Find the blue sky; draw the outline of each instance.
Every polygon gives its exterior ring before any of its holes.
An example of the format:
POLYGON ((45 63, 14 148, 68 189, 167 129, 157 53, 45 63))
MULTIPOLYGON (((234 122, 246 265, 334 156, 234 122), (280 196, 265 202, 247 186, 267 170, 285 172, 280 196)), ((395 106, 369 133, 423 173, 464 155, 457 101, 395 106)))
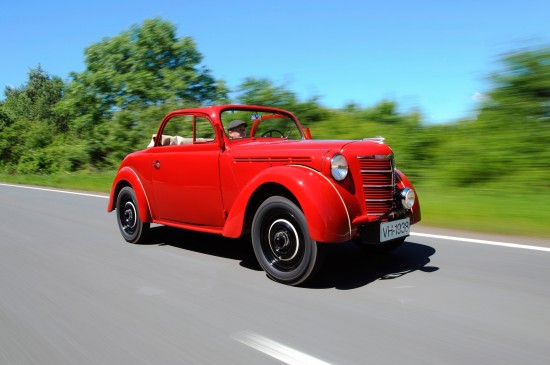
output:
POLYGON ((28 71, 39 64, 49 73, 68 79, 70 71, 80 72, 85 69, 83 52, 86 47, 107 37, 114 36, 147 18, 160 17, 177 25, 179 36, 191 36, 204 57, 203 64, 210 69, 214 77, 224 79, 231 88, 237 87, 246 77, 268 78, 294 92, 303 100, 318 95, 323 105, 339 109, 351 101, 363 106, 370 106, 384 99, 396 100, 403 112, 419 109, 428 123, 441 123, 471 116, 476 105, 475 96, 489 88, 487 76, 498 69, 498 57, 505 52, 550 43, 550 0, 472 0, 450 1, 343 0, 335 1, 313 0, 239 0, 219 1, 157 0, 90 1, 84 2, 63 0, 35 1, 16 0, 3 3, 0 13, 0 86, 2 93, 6 85, 20 86, 26 81, 28 71))

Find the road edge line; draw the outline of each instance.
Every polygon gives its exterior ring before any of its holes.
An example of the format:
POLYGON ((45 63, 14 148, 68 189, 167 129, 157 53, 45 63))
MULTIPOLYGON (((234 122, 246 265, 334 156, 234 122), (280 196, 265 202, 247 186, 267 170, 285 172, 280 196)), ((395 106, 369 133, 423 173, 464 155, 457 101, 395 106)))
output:
POLYGON ((504 247, 524 249, 540 251, 546 252, 550 252, 550 248, 546 247, 520 244, 511 243, 495 241, 457 237, 440 235, 421 233, 411 232, 410 235, 428 238, 432 238, 446 240, 467 242, 470 243, 474 243, 504 247))
POLYGON ((109 197, 105 195, 103 195, 88 193, 76 192, 67 190, 48 188, 35 187, 31 186, 4 183, 0 183, 0 186, 4 186, 11 187, 26 189, 43 191, 52 192, 63 193, 73 195, 101 198, 108 199, 109 197))
MULTIPOLYGON (((423 233, 411 232, 409 236, 416 236, 420 237, 431 238, 454 241, 458 241, 504 247, 524 249, 545 252, 550 252, 550 248, 548 247, 528 245, 503 242, 457 237, 423 233)), ((108 199, 110 196, 88 193, 76 192, 67 190, 48 188, 35 187, 31 186, 5 183, 0 183, 0 186, 12 187, 26 189, 42 191, 53 192, 82 196, 108 199)))

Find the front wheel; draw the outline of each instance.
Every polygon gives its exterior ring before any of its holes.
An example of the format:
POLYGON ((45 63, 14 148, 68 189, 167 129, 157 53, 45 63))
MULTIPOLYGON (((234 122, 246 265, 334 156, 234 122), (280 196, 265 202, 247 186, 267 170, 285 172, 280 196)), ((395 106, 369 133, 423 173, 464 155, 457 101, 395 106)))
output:
POLYGON ((119 228, 123 237, 127 242, 134 243, 143 243, 146 238, 147 232, 149 228, 149 223, 145 223, 140 219, 137 199, 134 190, 130 187, 125 187, 119 192, 116 203, 117 219, 119 228))
POLYGON ((286 198, 279 196, 275 196, 267 199, 262 203, 256 212, 252 222, 251 235, 253 248, 258 261, 268 276, 274 280, 288 285, 298 285, 312 276, 320 265, 320 250, 316 241, 311 239, 308 231, 307 222, 303 213, 293 202, 286 198))

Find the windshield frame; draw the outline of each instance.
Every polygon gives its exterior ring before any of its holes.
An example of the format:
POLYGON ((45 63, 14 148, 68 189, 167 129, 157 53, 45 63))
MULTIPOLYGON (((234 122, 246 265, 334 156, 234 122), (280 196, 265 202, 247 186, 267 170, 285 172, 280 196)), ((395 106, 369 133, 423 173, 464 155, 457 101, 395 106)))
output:
POLYGON ((242 140, 268 141, 279 140, 302 140, 306 139, 304 131, 299 121, 292 113, 279 109, 266 107, 250 106, 232 106, 221 111, 219 115, 220 121, 227 139, 231 141, 242 140), (235 133, 232 135, 228 128, 230 123, 235 121, 239 124, 245 123, 247 128, 246 134, 243 136, 235 137, 235 133), (265 126, 269 126, 268 122, 272 122, 272 128, 265 128, 265 126), (270 135, 265 135, 270 131, 270 135), (264 128, 260 127, 264 124, 264 128))

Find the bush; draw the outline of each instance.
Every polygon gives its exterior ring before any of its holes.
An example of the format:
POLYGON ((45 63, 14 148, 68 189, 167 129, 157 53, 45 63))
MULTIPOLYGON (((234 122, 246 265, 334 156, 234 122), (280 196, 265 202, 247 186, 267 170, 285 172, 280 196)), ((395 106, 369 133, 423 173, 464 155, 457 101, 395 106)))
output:
POLYGON ((19 161, 17 168, 17 172, 20 174, 47 174, 52 172, 51 168, 54 162, 52 157, 44 150, 29 150, 23 154, 19 161))

